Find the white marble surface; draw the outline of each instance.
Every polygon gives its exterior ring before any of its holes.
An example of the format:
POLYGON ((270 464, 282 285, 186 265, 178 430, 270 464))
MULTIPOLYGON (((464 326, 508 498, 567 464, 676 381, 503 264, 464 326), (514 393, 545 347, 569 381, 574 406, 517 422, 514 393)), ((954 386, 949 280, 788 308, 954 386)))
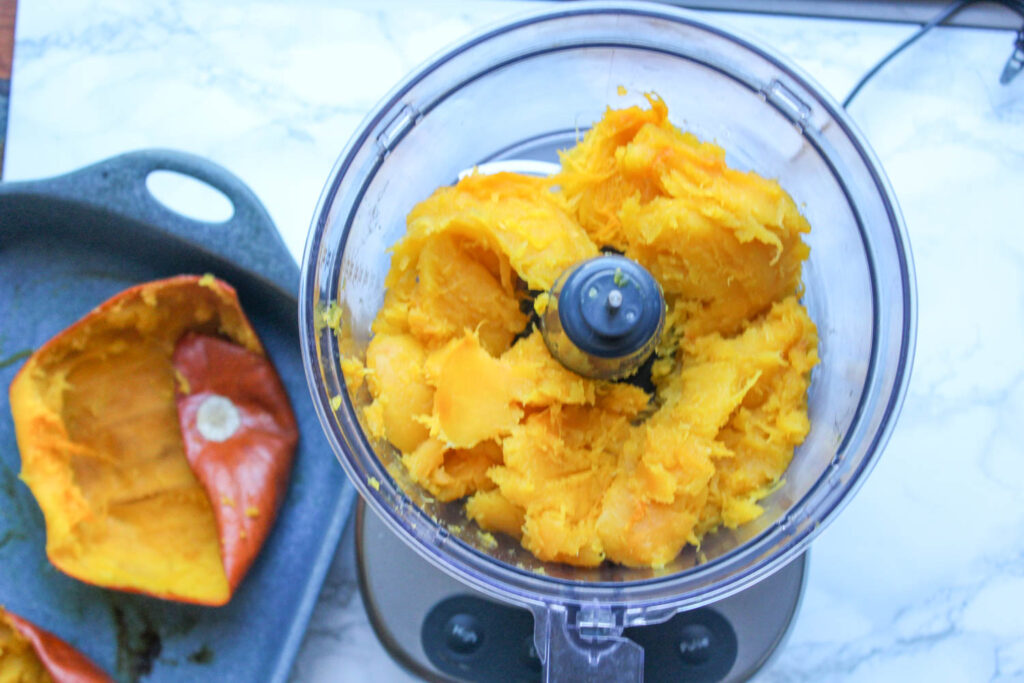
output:
MULTIPOLYGON (((866 88, 850 110, 881 158, 901 203, 914 249, 919 289, 919 333, 915 370, 901 419, 878 466, 853 502, 813 546, 808 586, 794 630, 780 654, 758 678, 767 681, 1024 680, 1024 459, 1019 436, 1024 404, 1024 75, 1009 87, 999 86, 997 77, 1010 51, 1012 33, 942 28, 892 64, 866 88)), ((19 3, 5 175, 8 180, 57 174, 128 149, 163 145, 205 155, 237 173, 263 199, 297 259, 319 191, 337 155, 367 110, 405 71, 470 30, 529 8, 523 3, 328 2, 324 0, 277 2, 23 0, 19 3)), ((354 584, 351 538, 345 538, 293 670, 295 681, 403 681, 409 677, 387 659, 368 624, 354 584)), ((869 65, 911 31, 906 26, 721 14, 712 19, 763 40, 798 63, 840 99, 869 65)))

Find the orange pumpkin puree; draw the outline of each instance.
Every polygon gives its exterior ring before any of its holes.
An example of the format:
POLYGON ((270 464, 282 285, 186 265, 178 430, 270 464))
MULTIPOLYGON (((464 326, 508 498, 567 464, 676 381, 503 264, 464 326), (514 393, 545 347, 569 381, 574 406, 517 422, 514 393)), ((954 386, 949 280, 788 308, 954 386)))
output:
POLYGON ((608 561, 631 566, 660 567, 719 525, 733 528, 760 515, 758 501, 774 488, 809 429, 806 396, 811 370, 817 362, 817 330, 799 300, 801 265, 810 251, 800 236, 811 229, 790 196, 774 181, 727 167, 724 150, 670 125, 665 103, 652 94, 649 108, 610 109, 577 146, 561 154, 562 171, 551 178, 475 174, 436 192, 410 211, 406 235, 394 246, 385 301, 375 321, 365 360, 346 358, 343 365, 351 387, 365 381, 373 399, 363 415, 372 436, 392 442, 413 479, 442 501, 465 498, 466 513, 484 529, 510 534, 539 559, 589 567, 608 561), (524 336, 531 293, 549 289, 562 270, 611 246, 646 267, 664 288, 668 318, 652 369, 653 395, 632 384, 592 380, 572 373, 553 359, 537 330, 524 336))

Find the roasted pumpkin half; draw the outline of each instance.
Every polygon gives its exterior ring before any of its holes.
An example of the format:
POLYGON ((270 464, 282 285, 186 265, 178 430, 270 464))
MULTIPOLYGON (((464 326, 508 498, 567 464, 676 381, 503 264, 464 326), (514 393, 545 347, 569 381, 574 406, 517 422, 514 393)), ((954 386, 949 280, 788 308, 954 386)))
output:
POLYGON ((20 683, 52 682, 59 683, 106 683, 112 680, 87 658, 64 641, 51 633, 5 610, 0 607, 0 681, 12 681, 20 683))
POLYGON ((212 276, 187 275, 141 284, 112 297, 34 352, 11 384, 10 399, 22 464, 21 477, 33 493, 45 516, 48 558, 58 569, 91 584, 197 604, 218 605, 227 603, 266 540, 285 490, 299 433, 283 386, 231 287, 212 276))

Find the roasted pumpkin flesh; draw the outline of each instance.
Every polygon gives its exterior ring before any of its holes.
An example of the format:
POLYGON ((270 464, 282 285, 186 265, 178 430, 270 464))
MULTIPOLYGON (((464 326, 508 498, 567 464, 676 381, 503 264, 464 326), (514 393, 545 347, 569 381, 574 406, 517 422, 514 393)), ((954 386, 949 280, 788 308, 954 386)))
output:
POLYGON ((224 604, 238 579, 228 581, 211 494, 201 483, 187 460, 175 397, 183 380, 171 361, 178 341, 187 333, 217 336, 254 355, 264 353, 231 288, 212 277, 183 276, 135 287, 110 300, 45 345, 31 357, 11 386, 11 401, 22 460, 22 478, 34 494, 45 515, 48 557, 59 569, 88 583, 204 604, 224 604))
POLYGON ((370 435, 394 444, 413 480, 444 502, 466 497, 466 513, 484 529, 510 534, 539 559, 592 567, 606 560, 632 566, 663 566, 716 526, 735 527, 760 515, 759 501, 775 487, 809 428, 806 393, 817 356, 817 330, 799 300, 802 262, 810 253, 801 236, 811 229, 791 197, 774 181, 727 167, 723 149, 674 128, 663 101, 650 95, 649 106, 610 111, 561 159, 562 171, 551 178, 473 174, 425 199, 408 215, 406 235, 394 246, 385 296, 365 358, 345 358, 343 365, 349 387, 368 386, 370 401, 363 414, 370 435), (553 359, 538 332, 526 329, 530 299, 542 309, 545 291, 566 268, 607 248, 615 249, 645 266, 662 286, 668 309, 665 329, 651 373, 653 395, 635 385, 594 380, 574 374, 553 359))
POLYGON ((52 679, 47 672, 42 662, 36 654, 31 643, 16 630, 7 620, 4 615, 0 612, 0 683, 50 683, 52 679))
POLYGON ((0 683, 110 683, 111 679, 85 656, 60 638, 28 621, 0 607, 0 683))

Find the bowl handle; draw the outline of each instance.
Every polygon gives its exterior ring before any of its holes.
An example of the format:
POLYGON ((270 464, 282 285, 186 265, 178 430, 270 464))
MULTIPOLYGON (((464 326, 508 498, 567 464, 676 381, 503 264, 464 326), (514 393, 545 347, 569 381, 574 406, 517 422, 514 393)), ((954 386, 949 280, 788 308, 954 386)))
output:
POLYGON ((294 298, 298 291, 299 269, 294 260, 280 258, 287 249, 271 218, 255 194, 236 176, 224 168, 202 157, 174 150, 147 149, 121 154, 61 176, 39 180, 7 182, 0 185, 0 193, 25 193, 64 199, 121 215, 143 224, 146 228, 167 234, 203 252, 211 253, 268 281, 294 298), (173 171, 203 182, 224 194, 233 206, 232 216, 223 222, 213 223, 187 217, 167 207, 150 193, 145 181, 151 173, 160 170, 173 171))
POLYGON ((534 643, 539 657, 544 663, 544 681, 591 681, 642 682, 644 673, 644 649, 638 644, 622 635, 624 611, 597 606, 572 606, 549 604, 532 607, 534 618, 534 643))

